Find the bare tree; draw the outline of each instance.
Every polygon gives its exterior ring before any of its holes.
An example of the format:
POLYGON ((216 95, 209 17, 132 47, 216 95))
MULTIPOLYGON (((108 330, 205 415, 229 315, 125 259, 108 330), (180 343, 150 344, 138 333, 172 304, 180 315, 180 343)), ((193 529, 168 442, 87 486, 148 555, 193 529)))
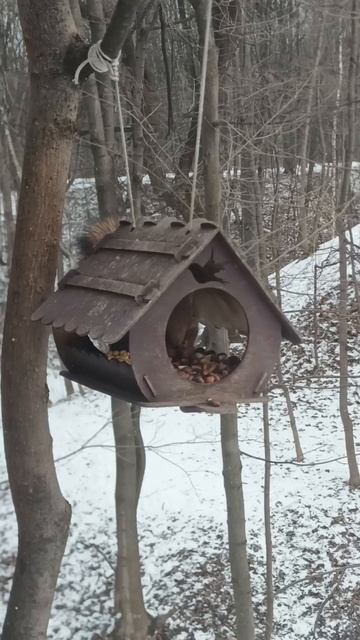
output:
POLYGON ((57 264, 57 249, 77 108, 77 94, 70 75, 65 70, 64 61, 67 50, 74 44, 76 30, 67 2, 56 2, 19 0, 18 4, 23 32, 28 49, 31 78, 30 109, 13 255, 13 266, 10 279, 4 333, 2 364, 2 401, 5 447, 10 483, 19 526, 19 545, 14 578, 2 636, 6 640, 38 640, 45 637, 57 577, 67 537, 71 508, 61 494, 55 473, 47 413, 46 371, 48 331, 45 327, 31 322, 31 313, 52 290, 57 264), (43 18, 39 30, 39 15, 43 18))
POLYGON ((309 147, 309 141, 311 129, 311 121, 313 113, 313 108, 320 63, 323 52, 323 43, 326 20, 326 12, 321 22, 316 51, 314 66, 311 70, 311 74, 306 108, 300 154, 300 185, 299 208, 299 224, 306 252, 309 252, 311 248, 311 241, 309 244, 309 235, 308 231, 309 227, 307 218, 308 216, 306 199, 308 191, 309 178, 307 170, 309 147))
POLYGON ((116 467, 116 503, 117 537, 118 552, 116 574, 115 597, 115 613, 121 613, 121 619, 118 627, 114 632, 114 640, 146 640, 151 617, 146 612, 142 591, 139 548, 137 526, 137 507, 145 466, 144 449, 139 425, 140 411, 136 407, 121 401, 113 402, 113 420, 117 462, 116 467))
POLYGON ((271 454, 270 435, 269 408, 266 402, 263 407, 264 452, 265 461, 264 484, 264 513, 265 535, 266 559, 266 609, 265 632, 265 640, 271 640, 273 624, 274 606, 273 579, 272 543, 271 520, 271 465, 270 458, 271 454))
MULTIPOLYGON (((111 77, 107 74, 96 74, 89 78, 87 82, 88 95, 86 99, 89 124, 89 130, 94 162, 96 186, 100 215, 104 217, 117 214, 119 205, 117 194, 117 187, 114 158, 115 150, 114 94, 111 77)), ((102 39, 106 30, 103 0, 87 0, 87 9, 92 39, 94 43, 102 39)), ((115 2, 112 2, 112 9, 115 2)))
POLYGON ((10 272, 14 239, 15 225, 13 211, 12 188, 12 179, 10 165, 7 151, 4 145, 0 145, 0 151, 4 161, 0 178, 0 186, 3 198, 4 216, 5 220, 6 234, 7 264, 9 274, 10 272))
MULTIPOLYGON (((137 507, 145 465, 145 453, 140 430, 140 410, 128 403, 112 397, 112 419, 116 453, 116 479, 115 502, 117 526, 117 558, 114 591, 115 614, 121 613, 120 624, 114 628, 113 639, 140 640, 146 638, 150 619, 145 609, 141 583, 140 559, 137 528, 137 507)), ((113 110, 113 95, 110 91, 111 99, 101 106, 95 77, 87 79, 87 86, 90 91, 86 99, 89 118, 91 147, 94 161, 94 170, 99 212, 100 218, 115 213, 114 206, 116 199, 116 185, 115 178, 111 171, 111 163, 109 141, 115 142, 114 127, 111 134, 109 127, 105 138, 106 122, 112 120, 108 110, 113 110)), ((88 2, 90 20, 96 19, 98 36, 105 28, 103 0, 92 0, 88 2)), ((141 208, 141 189, 139 199, 139 211, 141 208)), ((100 82, 105 83, 102 76, 100 82)))
MULTIPOLYGON (((242 485, 242 470, 238 439, 237 412, 234 406, 234 413, 220 415, 221 441, 223 461, 223 473, 227 507, 228 531, 230 562, 236 617, 236 637, 240 640, 253 640, 255 635, 249 571, 246 548, 245 509, 242 485)), ((205 104, 202 127, 203 170, 204 188, 207 217, 220 224, 222 218, 220 214, 221 192, 221 179, 218 121, 219 78, 218 67, 218 56, 212 26, 210 30, 208 65, 206 75, 205 104)), ((203 0, 191 0, 196 13, 200 43, 204 48, 206 27, 205 21, 207 2, 203 0)), ((217 343, 221 351, 225 350, 223 344, 217 343)), ((217 340, 223 340, 220 335, 217 340)))
POLYGON ((346 217, 350 188, 350 179, 353 156, 355 115, 355 96, 356 68, 359 49, 358 4, 357 0, 351 0, 349 4, 350 24, 350 44, 347 85, 347 135, 344 153, 344 166, 340 192, 338 200, 337 227, 339 246, 339 273, 340 289, 338 309, 339 356, 340 360, 340 376, 339 397, 340 413, 344 429, 346 449, 349 469, 349 482, 352 487, 360 487, 360 475, 356 456, 352 421, 349 410, 348 401, 348 384, 349 380, 348 363, 348 328, 347 313, 348 293, 347 266, 346 217))

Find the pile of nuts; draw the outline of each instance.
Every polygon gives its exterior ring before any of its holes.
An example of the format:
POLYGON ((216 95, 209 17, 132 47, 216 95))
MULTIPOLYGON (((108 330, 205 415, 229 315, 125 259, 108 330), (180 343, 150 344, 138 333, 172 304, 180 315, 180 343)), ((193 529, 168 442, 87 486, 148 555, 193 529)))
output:
POLYGON ((120 363, 125 363, 129 365, 131 365, 131 356, 129 352, 127 351, 121 350, 123 351, 110 351, 106 353, 106 356, 108 360, 115 360, 120 363))
POLYGON ((225 353, 216 353, 215 351, 198 348, 192 354, 188 355, 175 356, 172 360, 172 364, 177 370, 181 378, 193 382, 209 384, 213 384, 219 381, 230 373, 237 367, 240 362, 240 358, 235 355, 228 355, 225 353))
MULTIPOLYGON (((235 354, 217 353, 215 351, 202 348, 198 348, 189 354, 179 354, 172 358, 172 363, 181 378, 192 382, 209 384, 213 384, 218 382, 234 370, 240 362, 241 358, 235 354)), ((110 351, 106 353, 107 360, 114 360, 120 363, 132 364, 130 352, 122 350, 123 351, 110 351)))

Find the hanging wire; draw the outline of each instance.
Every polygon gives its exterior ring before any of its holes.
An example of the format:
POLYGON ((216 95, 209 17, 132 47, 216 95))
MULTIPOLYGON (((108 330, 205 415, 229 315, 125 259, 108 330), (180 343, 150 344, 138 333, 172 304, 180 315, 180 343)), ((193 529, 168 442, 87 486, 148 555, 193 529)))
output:
POLYGON ((116 105, 117 109, 121 139, 128 189, 131 218, 133 226, 136 227, 136 220, 132 187, 130 172, 129 160, 127 148, 124 123, 119 86, 119 67, 120 51, 117 58, 113 59, 106 55, 101 48, 101 40, 89 48, 87 59, 82 62, 76 70, 74 77, 74 83, 78 86, 80 78, 80 74, 83 69, 88 63, 96 73, 102 73, 109 72, 115 86, 116 105))
POLYGON ((194 158, 194 166, 189 217, 189 226, 192 227, 194 214, 197 180, 200 145, 202 126, 206 82, 206 78, 208 55, 210 36, 210 30, 212 11, 212 0, 208 0, 206 19, 206 26, 203 51, 202 68, 201 72, 200 93, 196 140, 194 158))
MULTIPOLYGON (((124 122, 123 118, 123 114, 122 110, 118 77, 114 81, 118 115, 121 137, 122 146, 126 172, 128 187, 128 194, 129 198, 130 210, 132 222, 134 227, 136 227, 136 219, 131 179, 130 172, 129 159, 127 151, 124 122)), ((117 67, 119 67, 119 64, 117 60, 117 67)))

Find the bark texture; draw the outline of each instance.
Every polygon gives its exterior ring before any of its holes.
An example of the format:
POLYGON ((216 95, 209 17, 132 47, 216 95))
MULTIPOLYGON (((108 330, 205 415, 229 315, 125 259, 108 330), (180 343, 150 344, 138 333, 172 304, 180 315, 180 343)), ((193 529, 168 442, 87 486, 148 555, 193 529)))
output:
POLYGON ((66 52, 77 36, 68 3, 45 0, 18 0, 19 11, 29 58, 31 79, 30 106, 11 275, 9 287, 4 332, 2 363, 2 401, 5 447, 10 484, 19 527, 19 542, 15 573, 2 635, 3 640, 41 640, 45 638, 56 581, 67 538, 71 509, 60 491, 54 465, 47 413, 46 371, 48 331, 43 325, 31 322, 31 314, 52 290, 57 264, 58 242, 77 108, 78 97, 70 77, 64 73, 63 63, 66 52))

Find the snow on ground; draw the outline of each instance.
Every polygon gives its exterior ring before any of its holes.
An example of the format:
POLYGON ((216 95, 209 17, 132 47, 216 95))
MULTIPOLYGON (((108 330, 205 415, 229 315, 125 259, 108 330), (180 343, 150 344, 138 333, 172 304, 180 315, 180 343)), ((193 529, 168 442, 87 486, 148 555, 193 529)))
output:
MULTIPOLYGON (((285 401, 280 392, 273 392, 270 407, 272 451, 272 510, 275 604, 274 640, 303 640, 312 638, 315 624, 317 638, 329 640, 354 640, 360 636, 359 596, 360 592, 359 495, 349 490, 342 429, 338 409, 337 391, 331 387, 321 388, 314 383, 292 393, 297 424, 305 457, 305 464, 296 464, 285 401), (348 567, 334 596, 321 608, 339 577, 339 566, 348 567)), ((183 414, 177 408, 142 411, 142 430, 147 452, 147 466, 139 509, 139 531, 143 564, 144 595, 149 612, 156 614, 174 610, 169 622, 171 635, 178 640, 232 639, 234 625, 226 535, 226 513, 222 477, 219 424, 216 416, 183 414)), ((104 634, 112 628, 112 594, 115 557, 114 486, 115 457, 111 430, 109 398, 91 391, 66 399, 63 381, 53 366, 48 372, 51 401, 50 420, 60 484, 73 509, 72 527, 62 567, 49 633, 50 640, 91 640, 95 632, 104 634)), ((263 510, 263 479, 262 408, 255 406, 239 406, 239 436, 242 455, 249 553, 257 628, 262 634, 264 618, 265 574, 263 510)), ((320 247, 315 256, 289 265, 282 270, 283 305, 295 323, 301 323, 301 315, 312 296, 314 263, 321 267, 318 284, 322 295, 331 292, 336 282, 336 241, 331 241, 320 247)), ((3 550, 0 560, 0 619, 4 613, 16 547, 16 528, 8 489, 2 451, 0 456, 0 510, 2 526, 0 541, 3 550)), ((356 428, 360 419, 360 407, 353 397, 351 408, 356 428)), ((355 243, 360 244, 360 226, 354 230, 355 243)), ((291 348, 291 361, 296 363, 297 348, 291 348)), ((360 434, 355 445, 360 447, 360 434)))

